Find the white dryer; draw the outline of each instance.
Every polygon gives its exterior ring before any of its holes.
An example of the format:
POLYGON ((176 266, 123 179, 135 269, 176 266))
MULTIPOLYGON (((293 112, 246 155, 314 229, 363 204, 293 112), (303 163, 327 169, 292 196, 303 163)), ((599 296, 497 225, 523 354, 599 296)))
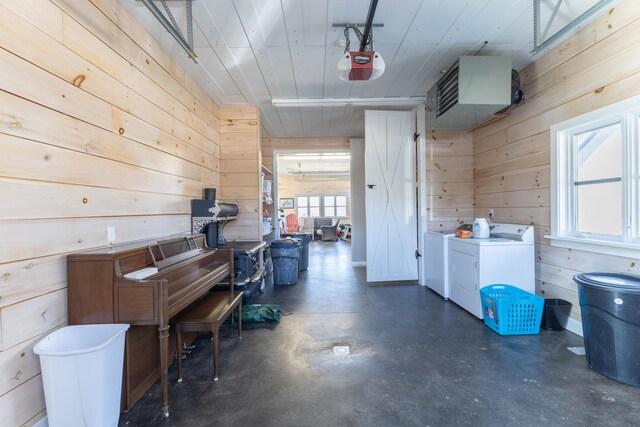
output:
POLYGON ((485 239, 465 239, 453 237, 448 240, 450 299, 479 318, 483 318, 480 296, 480 288, 494 284, 507 284, 515 286, 531 293, 535 293, 535 263, 534 230, 532 226, 512 224, 492 224, 490 237, 485 239))
POLYGON ((425 277, 427 286, 439 294, 447 301, 450 296, 448 258, 448 242, 450 238, 454 236, 455 230, 449 231, 429 231, 426 233, 425 250, 426 264, 425 277))

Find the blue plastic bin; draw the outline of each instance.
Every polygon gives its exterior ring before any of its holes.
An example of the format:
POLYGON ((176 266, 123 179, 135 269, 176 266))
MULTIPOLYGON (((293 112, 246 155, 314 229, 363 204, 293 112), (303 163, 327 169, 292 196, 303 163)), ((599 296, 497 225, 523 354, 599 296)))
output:
POLYGON ((501 335, 522 335, 539 333, 544 303, 544 298, 535 295, 510 285, 502 284, 496 284, 484 287, 480 291, 485 325, 501 335))
POLYGON ((273 281, 274 285, 295 285, 298 279, 299 265, 299 260, 301 244, 298 239, 284 239, 272 241, 270 245, 271 251, 271 256, 273 263, 273 281))

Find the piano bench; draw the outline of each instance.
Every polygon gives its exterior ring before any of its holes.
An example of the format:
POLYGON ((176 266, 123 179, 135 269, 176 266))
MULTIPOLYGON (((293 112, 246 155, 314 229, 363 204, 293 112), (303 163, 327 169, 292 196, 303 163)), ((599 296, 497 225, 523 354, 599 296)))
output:
POLYGON ((242 319, 242 292, 234 292, 233 295, 228 291, 216 291, 210 293, 194 305, 192 308, 185 310, 175 323, 176 333, 176 347, 178 354, 177 360, 178 378, 178 382, 182 382, 182 359, 181 354, 182 344, 182 332, 211 332, 213 344, 213 359, 214 381, 218 381, 218 332, 221 325, 234 310, 237 306, 238 310, 238 339, 241 339, 242 319))

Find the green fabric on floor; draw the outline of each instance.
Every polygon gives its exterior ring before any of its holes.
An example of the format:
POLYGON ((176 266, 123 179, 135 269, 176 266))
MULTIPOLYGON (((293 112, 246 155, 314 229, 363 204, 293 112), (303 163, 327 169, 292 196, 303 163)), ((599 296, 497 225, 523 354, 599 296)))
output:
POLYGON ((242 310, 242 321, 246 323, 257 323, 273 321, 279 321, 282 314, 280 306, 273 304, 254 304, 252 305, 243 305, 242 310))

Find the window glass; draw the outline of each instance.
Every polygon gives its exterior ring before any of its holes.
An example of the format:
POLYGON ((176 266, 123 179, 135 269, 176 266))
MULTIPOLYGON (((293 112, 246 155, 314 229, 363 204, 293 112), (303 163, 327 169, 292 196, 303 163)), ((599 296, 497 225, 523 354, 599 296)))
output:
POLYGON ((577 187, 577 222, 576 227, 578 232, 585 233, 592 233, 621 236, 622 232, 622 199, 621 194, 622 186, 621 182, 611 182, 591 185, 582 185, 577 187))
POLYGON ((334 206, 334 196, 324 196, 324 202, 325 206, 334 206))
POLYGON ((577 152, 577 181, 585 181, 609 178, 614 177, 621 177, 621 125, 618 123, 613 125, 600 128, 578 134, 574 136, 577 152))
POLYGON ((310 216, 315 217, 320 217, 320 208, 318 207, 311 207, 309 210, 310 216))
POLYGON ((324 215, 324 216, 328 217, 332 217, 336 216, 335 213, 335 208, 333 207, 329 207, 325 206, 324 215))
POLYGON ((336 206, 345 206, 346 208, 346 196, 336 196, 336 206))
MULTIPOLYGON (((314 207, 319 207, 320 205, 320 197, 318 196, 310 196, 309 199, 309 206, 314 207)), ((313 214, 312 216, 314 216, 313 214)), ((319 210, 318 211, 319 213, 319 210)))
POLYGON ((303 206, 306 207, 307 205, 307 197, 299 197, 297 198, 298 202, 298 206, 303 207, 303 206))
POLYGON ((335 215, 339 217, 343 217, 347 216, 346 207, 338 207, 337 210, 337 215, 335 215))

